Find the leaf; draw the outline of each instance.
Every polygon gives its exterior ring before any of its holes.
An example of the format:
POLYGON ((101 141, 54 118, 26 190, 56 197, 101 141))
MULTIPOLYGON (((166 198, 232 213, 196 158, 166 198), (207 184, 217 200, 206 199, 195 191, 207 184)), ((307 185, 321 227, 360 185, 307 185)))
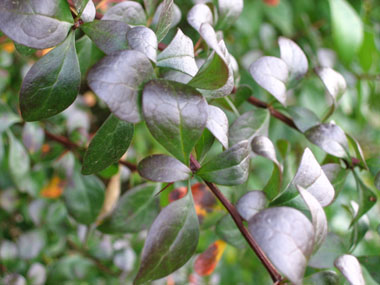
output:
POLYGON ((309 141, 320 147, 321 149, 330 154, 337 157, 344 158, 347 156, 348 144, 346 136, 343 130, 338 126, 332 123, 324 123, 311 128, 305 132, 305 135, 309 141))
POLYGON ((370 255, 368 256, 363 256, 357 257, 361 265, 363 265, 369 272, 375 281, 379 283, 380 281, 380 273, 378 269, 378 267, 380 260, 380 256, 378 255, 370 255))
POLYGON ((333 271, 327 270, 329 271, 321 271, 313 274, 304 279, 304 284, 307 285, 318 285, 322 284, 327 285, 338 285, 339 283, 339 276, 333 271))
POLYGON ((190 25, 196 30, 199 32, 200 28, 203 23, 209 23, 211 26, 213 23, 213 15, 211 10, 206 4, 200 3, 195 5, 190 9, 190 10, 187 15, 187 20, 190 25))
POLYGON ((87 78, 90 88, 103 100, 104 100, 115 116, 128 122, 135 123, 140 122, 140 116, 138 106, 138 93, 140 85, 147 80, 153 75, 153 68, 151 63, 145 55, 137 51, 129 50, 115 53, 104 58, 100 61, 90 70, 87 78))
POLYGON ((316 68, 316 72, 319 77, 325 86, 327 90, 333 101, 333 105, 345 92, 347 87, 347 83, 342 75, 331 68, 327 67, 316 68))
POLYGON ((37 123, 25 123, 22 133, 22 140, 24 145, 28 150, 30 153, 34 153, 38 151, 42 148, 44 141, 45 136, 44 131, 37 123))
POLYGON ((286 92, 286 83, 288 79, 288 68, 286 63, 281 59, 275 57, 269 56, 264 56, 252 63, 249 69, 251 75, 255 81, 277 99, 282 105, 286 106, 287 95, 286 92))
POLYGON ((26 75, 23 81, 20 92, 20 108, 22 116, 26 121, 35 121, 51 117, 63 111, 73 103, 79 91, 81 77, 78 60, 75 47, 75 36, 72 32, 65 41, 35 63, 26 75))
POLYGON ((346 180, 347 175, 349 174, 349 170, 348 172, 347 169, 343 168, 338 164, 334 163, 330 163, 328 164, 322 165, 322 169, 326 175, 335 190, 336 194, 337 197, 339 195, 338 194, 342 188, 346 180))
POLYGON ((44 49, 56 46, 65 39, 72 25, 74 24, 67 1, 63 0, 58 0, 22 1, 4 0, 0 2, 0 30, 10 38, 19 44, 38 49, 44 49))
POLYGON ((360 145, 357 139, 356 139, 352 136, 348 134, 346 134, 348 141, 354 149, 356 155, 360 162, 360 166, 365 169, 368 170, 368 167, 365 159, 364 154, 360 145))
POLYGON ((143 93, 143 114, 148 128, 155 139, 179 160, 188 165, 190 152, 202 134, 207 121, 207 102, 195 89, 177 82, 162 80, 151 80, 145 87, 143 93))
POLYGON ((85 34, 96 44, 98 48, 102 50, 107 55, 120 51, 128 49, 128 45, 126 35, 130 28, 129 25, 124 22, 119 21, 107 20, 95 20, 95 21, 81 25, 80 27, 85 34))
POLYGON ((92 2, 92 0, 73 0, 73 2, 74 6, 77 11, 79 16, 81 15, 87 6, 89 2, 92 2))
POLYGON ((319 203, 324 207, 332 203, 334 198, 335 192, 333 187, 309 148, 306 148, 303 154, 299 167, 295 176, 292 183, 296 186, 299 186, 305 189, 316 198, 319 203))
POLYGON ((246 247, 247 247, 247 243, 230 215, 225 215, 217 224, 215 230, 218 237, 225 241, 229 244, 237 248, 242 249, 246 247))
POLYGON ((185 165, 176 159, 170 156, 164 155, 153 155, 148 157, 147 157, 140 162, 138 166, 138 171, 140 175, 144 178, 152 181, 161 182, 174 182, 189 179, 191 176, 191 170, 185 165))
POLYGON ((119 160, 127 150, 132 140, 134 132, 134 125, 130 123, 121 120, 111 114, 99 129, 91 141, 84 155, 82 173, 86 175, 96 173, 104 169, 119 160))
POLYGON ((248 221, 256 214, 260 211, 267 207, 268 201, 263 191, 249 191, 241 197, 238 201, 236 205, 237 210, 242 218, 247 221, 248 221))
POLYGON ((292 118, 294 122, 297 127, 302 133, 306 132, 310 128, 320 124, 320 121, 318 117, 313 111, 308 109, 301 106, 291 106, 287 108, 287 111, 292 118))
POLYGON ((183 33, 179 28, 174 38, 166 48, 158 55, 157 60, 157 66, 162 67, 170 68, 192 76, 196 74, 198 70, 194 57, 194 49, 193 44, 190 38, 183 34, 183 33))
POLYGON ((211 148, 215 140, 214 137, 210 131, 206 128, 203 132, 202 135, 195 146, 195 150, 197 155, 197 159, 200 161, 202 161, 204 159, 208 152, 211 148))
POLYGON ((154 194, 156 186, 151 184, 142 184, 129 190, 122 195, 112 212, 102 221, 98 229, 102 232, 110 234, 133 233, 140 232, 140 231, 149 227, 159 212, 158 202, 154 194))
POLYGON ((87 4, 82 12, 80 9, 78 14, 83 22, 85 23, 94 21, 96 14, 96 8, 92 0, 88 1, 84 1, 88 3, 87 4))
POLYGON ((127 32, 127 36, 128 44, 131 49, 139 51, 146 55, 151 61, 156 62, 157 52, 158 45, 156 36, 154 32, 150 29, 142 26, 138 26, 131 29, 127 32))
POLYGON ((276 207, 263 210, 251 218, 248 225, 250 233, 264 252, 272 262, 275 267, 280 271, 294 284, 301 284, 307 263, 313 249, 314 233, 312 225, 306 217, 299 211, 288 207, 276 207))
POLYGON ((2 101, 0 101, 0 135, 6 130, 8 129, 14 124, 21 121, 21 118, 16 114, 2 101))
MULTIPOLYGON (((176 27, 181 20, 182 16, 182 14, 180 8, 173 2, 172 18, 169 29, 170 28, 172 28, 176 27)), ((157 7, 152 20, 152 26, 157 27, 157 26, 159 22, 163 7, 164 7, 164 2, 162 1, 157 7)))
POLYGON ((321 205, 317 199, 311 194, 307 191, 301 187, 297 187, 300 194, 302 198, 308 207, 310 211, 312 219, 312 222, 314 230, 314 253, 320 247, 326 238, 328 231, 328 227, 326 215, 321 205))
POLYGON ((144 10, 140 3, 133 1, 124 1, 113 6, 109 8, 103 16, 102 20, 106 20, 121 21, 131 25, 145 25, 147 20, 144 10))
POLYGON ((40 263, 36 262, 31 265, 27 273, 27 276, 29 280, 33 280, 33 283, 31 284, 38 285, 45 284, 47 273, 47 271, 45 267, 40 263))
POLYGON ((80 39, 76 41, 76 47, 80 70, 82 78, 85 79, 87 76, 87 71, 104 56, 104 54, 92 41, 88 36, 84 35, 80 39))
POLYGON ((336 267, 344 276, 351 285, 364 285, 366 284, 363 277, 361 267, 359 262, 355 256, 346 254, 339 257, 335 260, 334 264, 336 267))
POLYGON ((46 244, 46 237, 45 233, 41 230, 32 230, 21 234, 18 238, 17 243, 19 258, 22 260, 30 260, 35 258, 39 256, 41 252, 44 248, 46 244))
POLYGON ((134 282, 138 285, 148 281, 161 278, 173 272, 185 264, 195 252, 199 237, 199 226, 198 221, 190 191, 185 197, 170 204, 162 210, 154 222, 149 231, 144 246, 141 259, 141 264, 136 278, 134 282))
POLYGON ((354 55, 360 47, 363 39, 363 24, 359 16, 355 10, 351 7, 349 3, 344 0, 329 0, 331 17, 332 29, 332 36, 338 53, 343 60, 347 63, 351 61, 354 55))
POLYGON ((277 40, 280 47, 281 59, 286 63, 291 74, 293 74, 295 78, 299 78, 303 76, 307 73, 308 69, 308 62, 306 56, 300 47, 293 41, 285 37, 281 37, 277 40))
POLYGON ((204 180, 218 184, 225 185, 236 185, 244 183, 248 179, 249 161, 249 146, 248 141, 242 141, 214 157, 201 166, 201 168, 195 173, 204 179, 204 180))
MULTIPOLYGON (((352 228, 350 236, 349 250, 350 252, 354 251, 357 246, 364 237, 367 232, 368 232, 369 228, 369 220, 367 215, 363 215, 357 222, 352 225, 352 228)), ((352 217, 353 220, 357 214, 359 209, 359 205, 354 201, 350 201, 350 205, 342 205, 348 212, 352 217)))
POLYGON ((157 25, 156 30, 156 34, 158 42, 160 42, 164 39, 170 28, 173 20, 174 8, 174 4, 173 0, 164 0, 162 6, 161 11, 157 25))
POLYGON ((214 271, 222 256, 226 246, 225 242, 221 240, 218 240, 213 243, 203 252, 197 257, 194 263, 194 270, 198 275, 203 276, 207 276, 211 275, 214 271))
POLYGON ((79 167, 76 166, 72 176, 69 180, 66 188, 63 193, 64 201, 69 214, 79 223, 88 225, 94 223, 100 212, 105 198, 104 185, 96 176, 84 176, 80 174, 79 167))
POLYGON ((270 113, 266 109, 254 108, 253 110, 245 113, 237 118, 232 124, 229 129, 229 142, 231 146, 243 140, 247 140, 251 141, 256 135, 266 135, 268 130, 270 117, 270 113))
POLYGON ((218 140, 223 146, 223 147, 227 149, 228 147, 228 119, 225 113, 219 108, 215 106, 209 105, 208 108, 208 117, 206 125, 206 128, 210 130, 210 131, 218 140))
POLYGON ((231 25, 232 24, 238 19, 243 10, 243 0, 232 0, 234 1, 226 0, 218 0, 219 22, 222 27, 231 25))

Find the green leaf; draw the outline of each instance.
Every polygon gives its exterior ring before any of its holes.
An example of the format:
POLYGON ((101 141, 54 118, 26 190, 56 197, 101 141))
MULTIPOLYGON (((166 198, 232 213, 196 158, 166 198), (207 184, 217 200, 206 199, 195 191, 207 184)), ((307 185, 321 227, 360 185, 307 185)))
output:
POLYGON ((134 132, 134 125, 130 123, 121 120, 111 114, 96 133, 89 146, 84 156, 82 172, 84 174, 90 174, 98 172, 118 161, 127 150, 132 140, 134 132))
POLYGON ((104 54, 91 40, 88 36, 85 35, 76 41, 76 47, 77 53, 80 69, 81 75, 83 79, 85 78, 89 69, 104 56, 104 54))
POLYGON ((211 132, 207 129, 204 129, 202 135, 195 146, 195 150, 197 155, 197 158, 200 162, 206 156, 208 152, 211 148, 213 144, 215 139, 211 132))
POLYGON ((235 185, 244 183, 248 179, 249 161, 249 153, 250 155, 249 145, 248 141, 242 141, 223 152, 214 157, 201 166, 201 168, 197 171, 197 175, 198 175, 207 181, 212 182, 223 185, 235 185))
POLYGON ((30 56, 35 53, 36 53, 37 50, 33 48, 28 47, 17 43, 15 41, 14 44, 17 51, 21 54, 25 56, 30 56))
POLYGON ((143 114, 150 132, 156 140, 178 159, 188 165, 190 152, 202 134, 207 122, 207 102, 196 89, 177 82, 162 80, 151 80, 145 87, 143 93, 143 114))
POLYGON ((292 7, 288 0, 282 0, 278 2, 278 5, 274 6, 265 5, 263 8, 266 15, 274 26, 275 26, 286 36, 291 37, 294 31, 293 22, 294 17, 292 7))
POLYGON ((219 19, 218 19, 220 27, 224 27, 229 26, 235 22, 243 11, 243 0, 232 0, 234 1, 226 0, 218 0, 219 19))
POLYGON ((51 117, 63 111, 73 103, 79 91, 81 77, 78 60, 75 47, 75 34, 71 33, 65 41, 35 63, 24 78, 20 92, 20 108, 23 118, 27 121, 35 121, 51 117))
POLYGON ((154 222, 149 231, 143 249, 139 271, 135 280, 135 284, 141 284, 148 281, 158 279, 166 276, 183 266, 191 257, 194 253, 198 244, 199 234, 199 225, 193 202, 191 191, 189 191, 185 197, 170 204, 162 210, 154 222))
POLYGON ((247 247, 247 243, 239 230, 230 215, 225 215, 217 224, 215 228, 216 233, 218 236, 220 238, 228 243, 233 246, 240 249, 247 247))
POLYGON ((208 90, 214 90, 224 86, 227 81, 229 74, 229 70, 227 65, 222 57, 219 54, 215 53, 208 60, 208 61, 202 65, 198 72, 191 80, 188 84, 193 87, 208 90))
POLYGON ((129 25, 124 22, 119 21, 105 20, 100 21, 96 20, 95 21, 83 24, 80 27, 86 35, 90 37, 93 42, 105 53, 108 55, 117 51, 120 51, 128 49, 128 44, 126 35, 129 29, 130 29, 129 25))
POLYGON ((332 34, 335 45, 338 53, 343 60, 347 63, 351 61, 353 57, 360 47, 362 43, 363 37, 363 25, 361 20, 358 14, 351 6, 347 1, 343 0, 329 0, 332 26, 332 34))
POLYGON ((313 274, 304 279, 303 284, 308 285, 318 285, 322 284, 325 285, 338 285, 339 283, 339 276, 333 271, 322 271, 313 274))
POLYGON ((321 123, 320 122, 320 121, 316 114, 312 111, 304 107, 300 106, 291 106, 286 109, 289 114, 292 118, 295 124, 301 132, 304 132, 313 127, 321 123))
POLYGON ((110 234, 123 233, 135 233, 140 231, 149 227, 158 214, 159 211, 158 202, 154 193, 157 186, 150 184, 143 184, 131 189, 130 189, 124 194, 120 198, 115 208, 108 217, 107 216, 98 228, 102 232, 110 234))
POLYGON ((69 180, 63 195, 65 204, 68 211, 71 216, 80 223, 88 225, 94 222, 100 213, 104 201, 105 193, 105 187, 101 181, 94 175, 88 176, 84 176, 80 174, 79 166, 77 165, 74 169, 73 175, 69 180))
POLYGON ((378 269, 379 268, 380 260, 380 256, 378 255, 371 255, 367 256, 362 256, 358 257, 359 262, 368 270, 373 279, 379 283, 380 283, 380 273, 378 269))
POLYGON ((67 0, 58 0, 22 1, 4 0, 0 2, 0 30, 10 38, 19 44, 38 49, 43 49, 55 46, 62 42, 66 37, 70 29, 74 22, 70 12, 69 6, 67 0))
POLYGON ((350 144, 354 149, 356 157, 358 158, 360 162, 360 166, 365 169, 368 170, 368 166, 367 166, 363 151, 358 141, 352 136, 348 134, 346 134, 347 139, 350 144))
POLYGON ((160 14, 156 29, 156 34, 158 42, 160 42, 164 39, 170 28, 173 20, 174 7, 174 3, 173 0, 164 0, 163 3, 160 14))
POLYGON ((94 66, 89 72, 87 79, 90 87, 108 106, 114 114, 121 119, 132 123, 136 123, 140 121, 140 114, 138 106, 138 95, 140 86, 153 75, 153 68, 151 63, 147 57, 140 52, 131 50, 121 51, 105 57, 94 66))
POLYGON ((0 134, 11 127, 14 124, 21 121, 21 118, 10 109, 6 104, 1 101, 0 102, 0 134))

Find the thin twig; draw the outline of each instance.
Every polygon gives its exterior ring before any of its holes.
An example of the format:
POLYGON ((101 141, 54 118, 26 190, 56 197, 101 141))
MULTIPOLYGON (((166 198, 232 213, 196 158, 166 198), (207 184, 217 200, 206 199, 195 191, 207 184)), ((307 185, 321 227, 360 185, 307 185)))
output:
MULTIPOLYGON (((217 187, 217 186, 210 182, 204 181, 206 184, 223 205, 229 213, 233 219, 239 230, 248 243, 269 273, 272 279, 275 284, 282 280, 282 276, 273 265, 244 225, 242 219, 237 211, 235 207, 222 193, 217 187)), ((199 163, 192 155, 190 158, 190 167, 193 172, 196 172, 200 167, 199 163)))

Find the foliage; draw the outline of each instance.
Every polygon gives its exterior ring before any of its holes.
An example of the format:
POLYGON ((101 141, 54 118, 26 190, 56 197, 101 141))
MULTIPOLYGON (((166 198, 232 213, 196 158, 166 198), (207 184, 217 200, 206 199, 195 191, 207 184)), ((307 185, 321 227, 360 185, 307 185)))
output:
POLYGON ((270 284, 379 284, 380 238, 379 233, 380 147, 379 103, 380 73, 380 11, 376 0, 273 1, 213 0, 204 1, 168 0, 123 1, 119 0, 58 0, 26 1, 2 0, 0 7, 0 284, 270 284))

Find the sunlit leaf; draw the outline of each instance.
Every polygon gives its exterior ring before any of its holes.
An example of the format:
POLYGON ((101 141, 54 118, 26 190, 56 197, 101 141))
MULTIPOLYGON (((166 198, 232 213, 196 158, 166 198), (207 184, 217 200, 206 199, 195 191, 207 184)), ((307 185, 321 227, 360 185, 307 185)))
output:
POLYGON ((88 0, 90 1, 84 1, 87 2, 87 3, 83 10, 80 9, 79 12, 80 18, 81 18, 83 22, 91 22, 95 19, 96 13, 96 8, 92 0, 88 0))
POLYGON ((203 23, 209 23, 211 26, 213 23, 213 17, 211 9, 205 4, 201 3, 200 3, 193 6, 188 13, 187 18, 188 23, 196 30, 199 32, 200 28, 203 23))
POLYGON ((251 219, 255 214, 262 210, 267 206, 268 202, 268 201, 263 191, 249 191, 249 192, 242 196, 238 201, 236 205, 236 207, 239 213, 243 219, 247 221, 251 219))
POLYGON ((208 118, 206 126, 210 131, 218 140, 223 146, 224 148, 228 148, 228 121, 227 117, 223 111, 219 108, 215 106, 209 105, 208 108, 208 118))
POLYGON ((211 275, 214 271, 219 262, 219 261, 222 256, 226 246, 225 242, 221 240, 218 240, 210 245, 204 252, 199 255, 195 261, 194 265, 194 269, 197 274, 201 276, 206 276, 211 275))
POLYGON ((148 128, 157 141, 162 145, 178 159, 188 165, 190 152, 202 134, 207 122, 207 101, 193 88, 176 82, 163 80, 151 80, 145 87, 143 93, 143 112, 148 128))
POLYGON ((227 24, 230 25, 234 23, 240 15, 243 10, 243 0, 232 0, 234 1, 226 0, 218 0, 219 20, 219 24, 220 22, 222 27, 223 26, 227 24))
POLYGON ((124 1, 109 8, 101 19, 106 20, 122 21, 128 24, 133 25, 146 25, 146 16, 143 8, 140 3, 133 1, 124 1))
POLYGON ((338 269, 344 276, 351 285, 364 285, 366 284, 363 277, 361 267, 359 262, 357 258, 352 255, 351 255, 346 254, 339 257, 335 260, 334 264, 338 269))
POLYGON ((284 37, 280 37, 278 41, 280 48, 281 55, 281 59, 287 64, 290 72, 297 78, 298 78, 306 74, 308 70, 308 62, 306 57, 304 53, 300 47, 293 41, 289 39, 284 37))
POLYGON ((252 235, 268 257, 277 268, 294 284, 301 284, 307 263, 313 249, 314 237, 314 232, 313 227, 309 220, 300 212, 292 208, 284 207, 277 207, 264 210, 253 216, 249 222, 249 230, 252 235))
POLYGON ((321 80, 325 86, 329 94, 332 98, 333 100, 333 104, 335 104, 335 101, 339 99, 345 92, 347 87, 347 84, 343 76, 339 73, 331 68, 327 67, 324 67, 316 69, 316 71, 321 80))
POLYGON ((88 83, 91 88, 101 99, 105 101, 115 116, 128 122, 135 123, 140 121, 140 116, 138 106, 138 92, 141 84, 150 78, 153 73, 153 68, 151 63, 145 55, 137 51, 130 50, 118 52, 104 58, 100 61, 89 71, 88 78, 88 83))
POLYGON ((150 29, 142 26, 138 26, 131 29, 127 32, 127 38, 128 44, 131 49, 139 51, 146 55, 148 58, 154 62, 156 62, 157 50, 158 45, 156 36, 154 32, 150 29))
POLYGON ((121 180, 120 178, 121 174, 120 167, 116 168, 119 170, 116 174, 111 177, 107 185, 106 191, 105 192, 105 196, 101 211, 100 212, 97 218, 96 224, 100 224, 104 218, 105 217, 109 215, 115 208, 120 196, 121 188, 121 180))

